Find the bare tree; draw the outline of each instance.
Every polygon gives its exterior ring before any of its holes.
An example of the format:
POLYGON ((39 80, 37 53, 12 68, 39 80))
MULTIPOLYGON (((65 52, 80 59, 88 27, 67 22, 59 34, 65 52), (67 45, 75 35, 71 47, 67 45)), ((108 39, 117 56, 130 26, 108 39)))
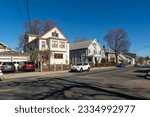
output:
POLYGON ((29 22, 25 22, 24 25, 26 29, 26 32, 32 34, 38 35, 42 33, 47 31, 53 27, 58 25, 56 21, 52 20, 48 20, 43 22, 37 19, 35 20, 33 20, 30 24, 29 22))
POLYGON ((45 32, 52 28, 53 27, 58 25, 56 21, 50 20, 46 20, 48 21, 43 22, 42 27, 43 31, 45 32))
POLYGON ((122 29, 114 29, 116 30, 112 30, 109 32, 108 33, 104 38, 104 39, 107 43, 110 49, 112 49, 115 53, 116 63, 116 67, 118 64, 118 56, 120 52, 126 52, 128 51, 130 47, 130 43, 127 33, 122 29))
POLYGON ((58 25, 57 22, 56 22, 52 20, 48 20, 43 22, 37 19, 35 20, 33 20, 30 24, 29 22, 25 22, 24 24, 25 30, 26 28, 25 34, 19 37, 19 43, 17 48, 16 46, 16 50, 19 51, 23 50, 24 46, 26 43, 26 41, 24 37, 25 37, 26 33, 37 35, 39 35, 47 31, 53 27, 58 25))
POLYGON ((23 35, 19 37, 19 42, 18 47, 16 47, 17 52, 18 51, 22 51, 24 49, 24 45, 26 42, 25 37, 24 39, 24 35, 23 35))
POLYGON ((39 35, 41 32, 42 26, 42 22, 39 20, 37 19, 31 22, 32 23, 26 22, 24 24, 25 29, 26 27, 26 32, 32 34, 39 35))
POLYGON ((86 41, 91 39, 85 36, 79 36, 75 38, 75 42, 81 42, 86 41))

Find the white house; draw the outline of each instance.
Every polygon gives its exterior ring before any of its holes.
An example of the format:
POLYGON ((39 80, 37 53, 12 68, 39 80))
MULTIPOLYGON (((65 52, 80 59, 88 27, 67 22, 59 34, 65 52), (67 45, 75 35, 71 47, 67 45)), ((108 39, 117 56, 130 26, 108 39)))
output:
POLYGON ((44 66, 48 66, 50 68, 54 65, 69 65, 69 41, 65 35, 63 33, 58 27, 53 27, 48 31, 41 35, 36 35, 26 34, 25 39, 26 37, 27 42, 24 48, 26 50, 23 50, 31 55, 31 60, 36 62, 37 63, 41 60, 44 66))
MULTIPOLYGON (((116 61, 116 59, 115 52, 111 50, 106 50, 105 53, 107 62, 115 63, 116 61)), ((118 63, 128 63, 128 59, 123 53, 119 53, 118 58, 118 63)))
POLYGON ((137 59, 136 61, 137 57, 135 53, 124 53, 124 57, 125 55, 128 60, 128 63, 132 64, 130 65, 135 65, 137 61, 137 59))
POLYGON ((81 42, 75 43, 70 45, 70 56, 71 64, 75 64, 79 62, 87 62, 91 63, 95 65, 97 63, 101 63, 102 58, 105 58, 105 53, 103 48, 99 42, 95 39, 91 40, 89 40, 81 42))

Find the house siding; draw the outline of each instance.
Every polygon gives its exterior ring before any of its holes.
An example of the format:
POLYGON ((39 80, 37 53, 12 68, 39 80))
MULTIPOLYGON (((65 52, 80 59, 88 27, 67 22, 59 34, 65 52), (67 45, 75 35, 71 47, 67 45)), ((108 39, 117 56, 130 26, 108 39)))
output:
MULTIPOLYGON (((79 62, 88 62, 92 64, 100 63, 102 58, 105 58, 105 54, 104 50, 100 44, 95 38, 92 42, 90 39, 89 43, 91 44, 87 45, 87 48, 82 48, 81 46, 81 49, 72 49, 70 51, 70 56, 71 64, 75 64, 79 62), (94 43, 96 46, 95 48, 93 45, 94 43)), ((76 46, 79 48, 77 44, 76 42, 76 46)), ((71 46, 73 47, 75 48, 75 46, 71 46)), ((83 44, 85 43, 83 42, 82 42, 83 44)), ((86 42, 85 42, 86 44, 88 43, 86 42)))

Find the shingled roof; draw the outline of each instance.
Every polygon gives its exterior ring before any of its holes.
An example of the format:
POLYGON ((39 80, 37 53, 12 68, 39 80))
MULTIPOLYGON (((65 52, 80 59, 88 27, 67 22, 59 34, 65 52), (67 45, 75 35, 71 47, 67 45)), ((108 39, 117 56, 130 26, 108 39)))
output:
POLYGON ((2 42, 0 42, 0 48, 2 48, 2 46, 6 47, 10 50, 12 49, 7 45, 2 42))
POLYGON ((0 56, 28 56, 28 54, 27 53, 23 53, 14 51, 7 51, 3 52, 0 52, 0 56))
POLYGON ((93 41, 94 40, 89 40, 85 41, 72 44, 70 44, 70 50, 74 50, 81 49, 88 48, 93 41))

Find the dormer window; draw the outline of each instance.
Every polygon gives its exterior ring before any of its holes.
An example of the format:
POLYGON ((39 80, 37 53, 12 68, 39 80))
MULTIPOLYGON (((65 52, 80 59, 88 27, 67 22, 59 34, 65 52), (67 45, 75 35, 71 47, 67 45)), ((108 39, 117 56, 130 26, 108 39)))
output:
POLYGON ((52 31, 52 37, 58 37, 60 35, 56 32, 58 31, 54 31, 53 33, 52 31))
POLYGON ((93 43, 93 47, 96 49, 97 44, 95 43, 93 43))

